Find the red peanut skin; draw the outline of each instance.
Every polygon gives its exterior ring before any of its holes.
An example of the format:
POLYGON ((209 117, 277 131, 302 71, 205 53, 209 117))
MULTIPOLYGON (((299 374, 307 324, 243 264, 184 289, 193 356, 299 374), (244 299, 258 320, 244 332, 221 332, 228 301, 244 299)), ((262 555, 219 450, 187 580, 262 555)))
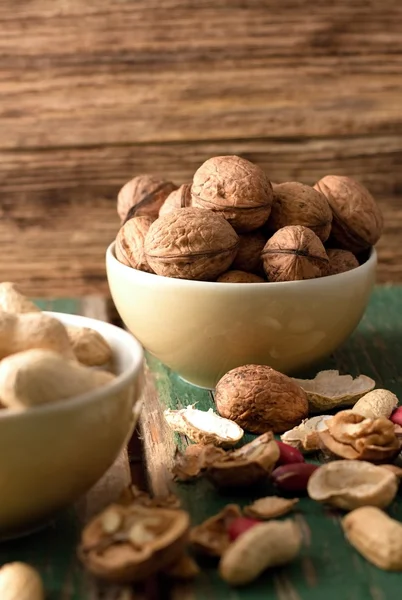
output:
POLYGON ((402 406, 395 409, 390 418, 391 421, 396 424, 402 426, 402 406))
POLYGON ((249 529, 254 526, 262 522, 255 519, 244 517, 238 517, 231 522, 228 528, 228 534, 231 541, 235 540, 241 535, 249 529))
POLYGON ((280 455, 278 460, 276 464, 278 465, 282 465, 298 463, 304 463, 305 461, 304 457, 298 449, 291 446, 285 443, 280 441, 276 441, 280 451, 280 455))
POLYGON ((309 478, 318 467, 318 465, 314 465, 310 463, 295 463, 293 464, 288 464, 278 467, 272 472, 271 477, 277 488, 284 491, 295 492, 299 492, 306 491, 309 478))

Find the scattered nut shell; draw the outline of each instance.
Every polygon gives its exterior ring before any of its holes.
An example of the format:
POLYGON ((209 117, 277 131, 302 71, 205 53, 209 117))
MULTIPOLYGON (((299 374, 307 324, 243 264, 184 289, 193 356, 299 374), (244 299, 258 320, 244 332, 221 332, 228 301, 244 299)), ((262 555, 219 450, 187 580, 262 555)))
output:
POLYGON ((319 412, 337 407, 352 405, 361 397, 374 388, 375 382, 370 378, 364 375, 360 375, 354 379, 351 375, 340 375, 338 370, 325 370, 318 373, 315 378, 310 380, 294 379, 295 382, 306 392, 309 404, 309 411, 314 412, 319 412))
POLYGON ((274 467, 279 457, 280 452, 277 443, 274 441, 272 432, 267 432, 239 449, 226 452, 224 456, 219 457, 208 465, 205 474, 217 487, 222 488, 242 487, 254 484, 262 480, 266 479, 274 467))
POLYGON ((211 444, 208 445, 198 444, 187 446, 184 453, 180 452, 177 448, 176 452, 174 465, 172 469, 172 473, 176 481, 190 481, 201 475, 208 465, 212 463, 217 459, 225 455, 225 451, 211 444))
POLYGON ((177 562, 182 556, 184 552, 190 525, 189 515, 186 511, 157 508, 148 508, 136 505, 126 506, 116 504, 110 506, 87 525, 82 532, 78 555, 85 566, 92 574, 109 581, 122 583, 140 581, 164 569, 177 562), (111 533, 105 532, 103 524, 106 511, 113 511, 121 516, 121 524, 118 530, 111 533))
POLYGON ((351 460, 366 460, 372 462, 385 462, 394 457, 399 451, 401 443, 396 436, 392 422, 384 417, 373 419, 366 418, 350 410, 346 410, 338 413, 327 421, 327 429, 318 433, 322 448, 339 457, 351 460))
POLYGON ((261 256, 265 273, 269 281, 273 282, 296 281, 321 277, 327 273, 328 259, 324 246, 321 241, 312 230, 302 226, 286 226, 276 232, 267 242, 263 249, 261 256))
POLYGON ((246 516, 253 517, 260 519, 269 519, 278 517, 286 514, 292 511, 295 506, 299 501, 299 499, 287 499, 276 496, 270 496, 258 499, 250 505, 244 508, 244 513, 246 516))
POLYGON ((244 431, 234 422, 228 419, 222 417, 213 412, 212 407, 207 411, 199 410, 190 405, 185 408, 178 410, 172 410, 168 409, 164 411, 164 417, 171 428, 175 431, 184 434, 191 440, 197 443, 208 444, 214 444, 221 447, 231 447, 237 444, 244 435, 244 431))
POLYGON ((194 174, 192 188, 192 205, 200 208, 207 209, 218 213, 226 218, 236 231, 245 232, 254 230, 262 226, 269 216, 273 199, 273 193, 271 184, 265 172, 258 166, 238 156, 220 156, 211 158, 204 162, 194 174))
POLYGON ((382 389, 375 389, 361 397, 352 408, 352 412, 362 415, 364 417, 374 419, 382 416, 390 418, 393 411, 398 404, 398 398, 393 393, 388 390, 382 389))
POLYGON ((0 596, 1 600, 45 600, 45 592, 41 577, 37 571, 29 565, 21 562, 11 562, 3 565, 0 569, 0 596))
POLYGON ((307 488, 310 498, 345 510, 352 510, 361 506, 370 505, 385 508, 392 502, 396 495, 398 488, 398 482, 396 477, 392 472, 364 461, 348 460, 339 460, 320 466, 310 477, 307 488))
POLYGON ((402 571, 402 523, 391 518, 379 508, 371 506, 365 506, 355 509, 343 518, 341 523, 345 536, 351 545, 367 560, 381 569, 389 571, 402 571))
POLYGON ((263 283, 266 281, 262 278, 252 273, 247 272, 238 270, 229 270, 224 273, 218 277, 217 282, 226 283, 263 283))
POLYGON ((225 506, 223 510, 217 514, 211 517, 199 525, 192 528, 190 532, 189 540, 194 550, 202 554, 218 557, 222 555, 225 550, 229 547, 231 541, 228 530, 231 522, 242 516, 239 506, 234 504, 230 504, 225 506))
POLYGON ((233 369, 224 375, 216 385, 215 400, 219 414, 234 421, 244 429, 257 434, 272 430, 276 433, 281 433, 299 424, 303 419, 307 417, 308 405, 305 393, 294 380, 265 365, 245 365, 233 369))
POLYGON ((299 425, 281 435, 281 440, 287 444, 295 448, 304 453, 316 452, 320 447, 318 432, 326 428, 326 421, 333 417, 330 415, 319 415, 305 420, 299 425))
POLYGON ((175 563, 171 565, 163 571, 164 575, 170 578, 185 581, 191 580, 198 576, 200 572, 200 570, 197 564, 192 557, 187 554, 183 554, 181 558, 175 563))

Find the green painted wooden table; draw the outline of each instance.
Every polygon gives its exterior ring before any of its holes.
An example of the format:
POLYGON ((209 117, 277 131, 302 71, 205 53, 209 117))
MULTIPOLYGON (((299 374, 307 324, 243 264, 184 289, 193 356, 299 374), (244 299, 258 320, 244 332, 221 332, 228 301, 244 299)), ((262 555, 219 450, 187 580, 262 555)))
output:
MULTIPOLYGON (((344 539, 339 522, 342 513, 327 509, 304 497, 295 516, 304 533, 304 546, 301 558, 286 568, 264 574, 259 580, 243 589, 232 589, 219 579, 214 562, 203 562, 201 574, 194 583, 174 586, 170 597, 180 599, 287 600, 395 600, 402 597, 402 574, 386 573, 370 565, 349 546, 344 539)), ((214 406, 213 394, 186 384, 152 357, 148 357, 148 368, 145 406, 142 421, 142 427, 150 484, 155 493, 162 494, 172 491, 180 497, 184 506, 190 513, 195 524, 218 512, 226 503, 233 502, 245 505, 258 495, 250 496, 248 490, 241 494, 222 495, 215 490, 211 484, 203 480, 194 483, 176 484, 172 482, 169 471, 176 445, 183 447, 187 442, 186 438, 171 433, 164 421, 162 413, 164 408, 176 408, 195 403, 199 409, 207 409, 214 406)), ((359 327, 346 344, 322 364, 302 376, 313 376, 319 369, 332 368, 355 375, 363 373, 374 378, 378 387, 388 388, 402 398, 402 287, 384 287, 375 289, 368 309, 359 327)), ((390 514, 402 521, 402 495, 390 507, 390 514)), ((267 487, 268 493, 275 493, 267 487)))

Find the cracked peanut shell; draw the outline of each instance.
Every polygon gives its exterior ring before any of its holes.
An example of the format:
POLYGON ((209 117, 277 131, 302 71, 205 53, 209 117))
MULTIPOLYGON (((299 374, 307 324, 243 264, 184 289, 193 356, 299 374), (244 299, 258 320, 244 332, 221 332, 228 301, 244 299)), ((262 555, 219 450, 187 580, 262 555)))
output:
POLYGON ((155 220, 163 203, 170 193, 178 187, 174 183, 161 179, 153 175, 143 174, 135 177, 126 183, 119 191, 117 201, 117 211, 122 224, 127 220, 135 216, 148 216, 155 220))
POLYGON ((300 225, 310 228, 324 243, 328 238, 331 230, 332 216, 332 211, 325 196, 315 189, 310 186, 297 182, 289 182, 280 184, 274 186, 274 200, 267 226, 268 230, 276 231, 286 226, 300 225))
POLYGON ((230 266, 236 254, 238 246, 238 236, 227 220, 221 216, 199 208, 184 208, 179 211, 158 218, 151 226, 145 239, 145 255, 148 263, 158 275, 177 278, 197 280, 214 280, 230 266))
POLYGON ((224 216, 237 232, 245 232, 257 229, 265 223, 269 216, 273 199, 273 193, 271 184, 266 174, 261 168, 247 160, 237 156, 218 156, 209 159, 202 164, 193 176, 192 192, 192 206, 208 209, 224 216))
POLYGON ((117 260, 122 263, 135 269, 153 273, 146 260, 144 250, 144 243, 145 237, 153 221, 149 216, 140 216, 134 217, 127 221, 120 229, 116 237, 115 252, 117 260))
POLYGON ((325 275, 328 267, 328 257, 321 241, 314 232, 306 227, 297 225, 284 227, 276 232, 267 242, 262 251, 262 257, 263 267, 269 281, 276 282, 292 281, 316 278, 325 275))
POLYGON ((317 182, 314 187, 326 197, 333 213, 333 219, 331 237, 338 242, 339 246, 354 253, 358 253, 376 244, 381 235, 383 227, 383 218, 379 207, 370 193, 363 185, 349 177, 343 176, 328 175, 317 182))
POLYGON ((220 379, 216 387, 215 398, 217 409, 220 415, 236 422, 239 426, 248 431, 260 434, 270 430, 280 434, 300 424, 308 416, 308 403, 306 394, 295 381, 266 365, 244 365, 231 370, 220 379))

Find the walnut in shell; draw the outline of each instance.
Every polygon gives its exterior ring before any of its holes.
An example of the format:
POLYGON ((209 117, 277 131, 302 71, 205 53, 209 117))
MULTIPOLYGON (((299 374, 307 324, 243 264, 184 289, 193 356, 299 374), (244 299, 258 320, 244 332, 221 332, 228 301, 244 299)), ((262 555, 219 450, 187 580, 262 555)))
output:
POLYGON ((212 444, 223 447, 231 447, 237 444, 244 435, 243 430, 234 422, 220 416, 213 412, 212 407, 207 411, 199 410, 190 405, 183 409, 177 410, 168 409, 164 411, 164 416, 167 422, 172 429, 177 432, 185 435, 191 440, 197 443, 208 444, 212 444))
POLYGON ((116 237, 115 252, 117 260, 122 263, 135 269, 149 272, 153 272, 146 260, 144 250, 144 245, 145 237, 153 221, 149 216, 134 217, 127 221, 120 229, 116 237))
POLYGON ((198 207, 211 210, 224 216, 237 231, 244 232, 255 230, 262 226, 269 217, 273 198, 272 186, 267 176, 260 167, 238 156, 220 156, 211 158, 202 164, 194 175, 192 187, 192 205, 198 207))
POLYGON ((294 380, 265 365, 245 365, 233 369, 221 378, 216 387, 215 400, 217 408, 220 415, 236 422, 240 427, 253 433, 263 433, 271 429, 276 433, 281 433, 296 426, 307 417, 308 405, 306 394, 294 380))
POLYGON ((280 454, 279 448, 275 441, 271 432, 267 432, 239 449, 226 452, 224 456, 218 457, 209 464, 205 472, 206 476, 219 488, 239 488, 254 484, 267 479, 267 477, 272 471, 279 458, 280 454))
POLYGON ((223 510, 217 514, 191 529, 189 539, 190 543, 195 551, 202 554, 215 557, 220 557, 229 546, 231 542, 228 531, 231 522, 236 519, 242 516, 239 506, 234 504, 230 504, 225 506, 223 510))
POLYGON ((289 513, 300 500, 296 498, 292 499, 287 499, 276 496, 270 496, 266 497, 260 498, 249 505, 244 508, 244 514, 249 517, 259 519, 269 519, 278 517, 289 513))
POLYGON ((366 418, 350 410, 345 410, 338 413, 326 422, 327 428, 318 433, 322 449, 327 451, 335 456, 351 460, 366 460, 372 462, 386 462, 396 456, 400 449, 401 442, 395 435, 393 422, 384 417, 374 419, 366 418))
POLYGON ((188 537, 190 522, 188 513, 184 511, 159 508, 148 508, 136 505, 124 506, 114 503, 93 519, 83 530, 78 554, 85 567, 94 575, 106 580, 120 583, 140 581, 173 564, 183 555, 188 537))
POLYGON ((152 175, 144 174, 135 177, 126 183, 121 189, 118 194, 117 203, 117 211, 122 224, 127 220, 135 216, 148 216, 155 220, 163 203, 170 193, 178 187, 171 182, 159 178, 152 175))
POLYGON ((391 504, 396 495, 398 488, 398 479, 391 471, 364 461, 350 460, 339 460, 321 466, 309 478, 307 490, 311 499, 346 510, 352 510, 359 507, 369 505, 384 508, 391 504))
POLYGON ((224 273, 218 277, 217 282, 226 283, 264 283, 265 281, 263 278, 251 273, 239 270, 229 270, 224 273))
POLYGON ((263 267, 269 281, 291 281, 308 279, 320 277, 326 274, 328 265, 328 258, 324 247, 321 241, 311 229, 300 225, 285 227, 277 231, 267 242, 262 251, 262 257, 263 267))
POLYGON ((364 375, 360 375, 354 379, 351 375, 340 375, 338 370, 325 370, 318 373, 315 378, 310 380, 294 379, 295 382, 306 392, 309 404, 309 413, 315 413, 330 410, 336 407, 349 406, 353 405, 360 398, 373 389, 375 385, 375 381, 364 375))
POLYGON ((320 447, 318 433, 326 428, 326 421, 333 417, 330 415, 319 415, 305 420, 299 425, 281 435, 281 440, 285 443, 297 449, 306 454, 312 452, 318 451, 320 447))
POLYGON ((266 236, 260 231, 251 232, 239 235, 239 247, 235 258, 232 264, 232 268, 252 273, 261 274, 262 270, 262 265, 261 254, 266 242, 266 236))
POLYGON ((267 230, 276 231, 286 226, 300 225, 310 228, 324 243, 328 238, 331 230, 332 216, 332 212, 327 200, 321 193, 310 186, 297 182, 288 182, 274 186, 274 200, 271 211, 270 217, 267 223, 267 230))
POLYGON ((356 181, 348 177, 342 176, 328 175, 317 182, 314 187, 326 197, 333 213, 333 220, 331 238, 337 241, 340 247, 355 253, 362 251, 376 244, 381 235, 383 227, 383 218, 380 210, 374 199, 366 188, 356 181))
POLYGON ((359 267, 359 263, 357 259, 354 254, 347 250, 328 248, 327 253, 329 260, 327 275, 335 275, 341 273, 346 272, 359 267))
POLYGON ((221 215, 216 215, 209 211, 196 208, 184 208, 179 211, 161 217, 152 224, 145 239, 145 253, 148 264, 159 275, 178 278, 198 280, 214 280, 222 273, 228 269, 236 254, 238 246, 238 236, 229 223, 221 215))
POLYGON ((393 411, 398 406, 398 398, 391 391, 383 389, 375 389, 361 397, 352 408, 352 411, 367 418, 375 419, 381 416, 388 418, 390 418, 393 411))
POLYGON ((173 212, 178 209, 190 207, 191 205, 191 184, 182 184, 178 189, 171 192, 162 205, 159 211, 159 217, 173 212))

